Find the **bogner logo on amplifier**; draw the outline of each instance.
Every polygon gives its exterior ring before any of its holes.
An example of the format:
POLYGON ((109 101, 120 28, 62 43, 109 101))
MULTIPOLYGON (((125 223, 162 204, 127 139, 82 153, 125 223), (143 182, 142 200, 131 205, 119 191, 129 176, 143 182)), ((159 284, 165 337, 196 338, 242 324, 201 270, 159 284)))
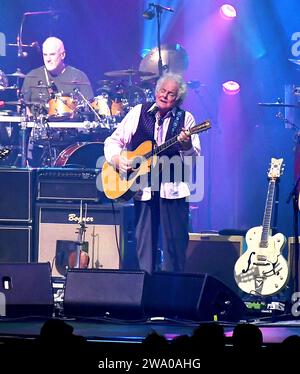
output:
MULTIPOLYGON (((77 216, 75 215, 77 214, 71 213, 68 216, 68 221, 72 222, 73 221, 77 222, 81 222, 81 218, 77 216)), ((94 222, 94 217, 82 217, 82 221, 87 223, 89 222, 91 222, 89 223, 94 222)))

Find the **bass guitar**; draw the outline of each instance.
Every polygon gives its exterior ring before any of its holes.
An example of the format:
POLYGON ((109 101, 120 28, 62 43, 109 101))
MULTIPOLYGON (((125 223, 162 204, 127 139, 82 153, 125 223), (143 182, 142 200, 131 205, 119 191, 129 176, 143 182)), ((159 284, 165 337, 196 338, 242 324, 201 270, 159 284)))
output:
POLYGON ((262 226, 254 227, 247 231, 246 238, 247 249, 241 257, 237 261, 234 268, 234 274, 235 280, 239 288, 246 293, 261 296, 266 296, 278 293, 287 283, 289 276, 289 270, 287 262, 281 253, 286 243, 286 239, 284 235, 280 233, 272 236, 271 227, 271 222, 272 212, 276 183, 282 172, 282 167, 283 159, 278 159, 272 158, 270 168, 268 173, 269 183, 262 226))
MULTIPOLYGON (((150 140, 144 142, 133 151, 122 151, 121 155, 131 161, 132 169, 129 173, 122 173, 112 165, 106 161, 102 166, 101 177, 104 194, 110 199, 117 199, 121 197, 126 200, 132 197, 138 189, 133 188, 135 184, 142 176, 146 176, 157 163, 157 156, 166 149, 178 142, 178 134, 159 146, 154 146, 152 141, 150 140)), ((210 121, 206 121, 189 129, 186 133, 190 136, 207 130, 211 127, 210 121)))

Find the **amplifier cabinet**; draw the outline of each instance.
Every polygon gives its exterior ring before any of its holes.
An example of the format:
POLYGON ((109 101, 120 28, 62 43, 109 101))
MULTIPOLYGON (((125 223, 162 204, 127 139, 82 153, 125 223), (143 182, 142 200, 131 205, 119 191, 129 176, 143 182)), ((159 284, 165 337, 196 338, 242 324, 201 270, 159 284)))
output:
MULTIPOLYGON (((82 249, 88 253, 90 259, 89 268, 100 269, 118 269, 122 267, 123 262, 128 262, 126 259, 131 256, 130 252, 134 251, 134 246, 133 205, 107 205, 83 204, 83 214, 86 224, 86 230, 84 234, 82 249), (85 205, 88 211, 85 214, 85 205)), ((80 211, 80 204, 53 204, 37 203, 36 210, 37 210, 36 247, 35 256, 38 262, 45 262, 49 261, 52 267, 52 276, 58 276, 65 275, 69 265, 69 260, 70 253, 76 251, 79 239, 78 235, 80 211)))
POLYGON ((80 200, 97 202, 101 197, 96 185, 96 180, 99 170, 95 169, 85 169, 63 168, 40 168, 37 172, 37 200, 44 201, 80 201, 80 200))
POLYGON ((0 263, 23 263, 30 262, 31 258, 32 248, 32 230, 31 226, 4 226, 0 225, 0 263))
POLYGON ((207 273, 212 276, 217 278, 234 291, 239 292, 238 287, 234 279, 234 266, 236 262, 241 255, 243 250, 244 236, 228 236, 212 234, 190 233, 189 236, 189 242, 186 254, 185 272, 190 273, 207 273))
POLYGON ((32 201, 34 180, 33 179, 36 172, 29 168, 26 169, 22 168, 0 168, 0 222, 11 223, 32 223, 32 201))

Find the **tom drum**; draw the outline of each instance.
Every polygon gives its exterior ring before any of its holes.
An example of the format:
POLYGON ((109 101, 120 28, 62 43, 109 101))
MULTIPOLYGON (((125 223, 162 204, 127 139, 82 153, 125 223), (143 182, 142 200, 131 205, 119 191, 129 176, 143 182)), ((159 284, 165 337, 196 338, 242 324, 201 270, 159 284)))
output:
POLYGON ((75 114, 76 108, 76 102, 72 97, 56 95, 55 98, 51 99, 48 103, 49 108, 48 109, 48 114, 49 118, 58 119, 64 119, 73 118, 75 114))

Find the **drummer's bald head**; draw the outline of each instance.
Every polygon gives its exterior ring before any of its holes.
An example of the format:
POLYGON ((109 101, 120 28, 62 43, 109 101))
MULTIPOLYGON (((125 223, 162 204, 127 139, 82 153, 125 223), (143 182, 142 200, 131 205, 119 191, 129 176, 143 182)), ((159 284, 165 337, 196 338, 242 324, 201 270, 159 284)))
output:
POLYGON ((63 41, 56 37, 49 37, 44 41, 43 46, 43 51, 46 49, 54 49, 58 52, 61 53, 65 52, 63 41))

